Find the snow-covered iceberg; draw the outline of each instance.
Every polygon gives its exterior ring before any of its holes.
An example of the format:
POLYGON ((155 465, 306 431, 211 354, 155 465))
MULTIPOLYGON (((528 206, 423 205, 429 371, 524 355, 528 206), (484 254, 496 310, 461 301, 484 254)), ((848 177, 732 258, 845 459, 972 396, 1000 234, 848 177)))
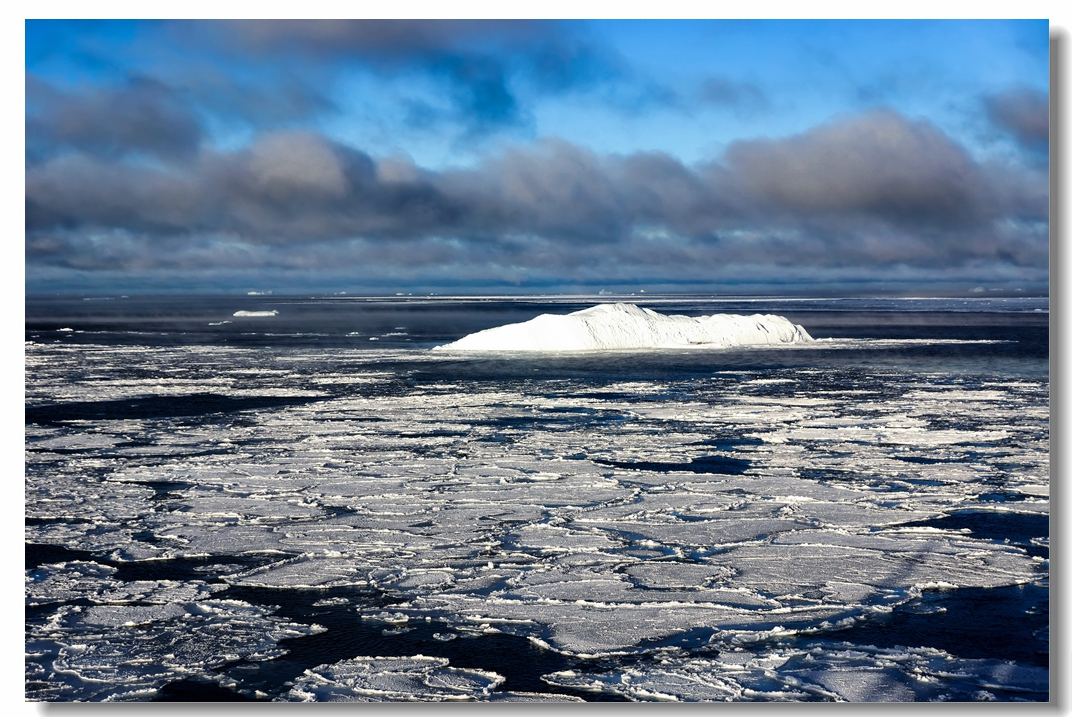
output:
POLYGON ((692 318, 680 315, 665 315, 626 302, 599 305, 566 315, 544 314, 525 322, 496 327, 471 334, 436 349, 466 351, 567 351, 772 345, 808 342, 813 340, 805 329, 780 316, 758 314, 749 316, 720 314, 692 318))
POLYGON ((238 317, 273 317, 279 314, 278 310, 262 311, 254 311, 241 310, 234 312, 233 316, 238 317))

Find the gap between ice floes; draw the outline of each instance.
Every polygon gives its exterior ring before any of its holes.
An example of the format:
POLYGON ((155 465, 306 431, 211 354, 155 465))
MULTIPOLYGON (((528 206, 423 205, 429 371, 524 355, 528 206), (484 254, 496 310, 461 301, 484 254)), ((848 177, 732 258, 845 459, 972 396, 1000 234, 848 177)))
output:
POLYGON ((566 315, 543 314, 529 321, 497 327, 474 333, 435 349, 462 351, 568 351, 673 348, 707 348, 804 343, 814 341, 804 328, 781 316, 756 314, 750 316, 719 314, 694 318, 680 315, 665 315, 631 304, 602 304, 566 315))

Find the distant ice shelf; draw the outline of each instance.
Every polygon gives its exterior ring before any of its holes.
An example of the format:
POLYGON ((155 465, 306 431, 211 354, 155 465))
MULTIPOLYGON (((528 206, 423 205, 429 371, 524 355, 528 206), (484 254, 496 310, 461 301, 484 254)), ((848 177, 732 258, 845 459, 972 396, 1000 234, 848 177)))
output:
POLYGON ((567 315, 544 314, 525 322, 501 326, 474 333, 435 349, 458 351, 578 351, 667 348, 712 348, 754 345, 778 345, 814 341, 804 328, 781 316, 756 314, 749 316, 723 314, 695 317, 662 314, 627 303, 599 304, 567 315))

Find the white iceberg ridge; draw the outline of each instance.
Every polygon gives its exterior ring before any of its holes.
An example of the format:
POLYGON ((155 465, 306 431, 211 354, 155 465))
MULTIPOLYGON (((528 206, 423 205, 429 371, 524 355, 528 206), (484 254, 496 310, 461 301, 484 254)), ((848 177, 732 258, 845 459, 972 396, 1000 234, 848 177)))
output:
POLYGON ((238 317, 273 317, 279 314, 278 310, 262 311, 254 311, 241 310, 234 312, 233 316, 238 317))
POLYGON ((720 314, 696 317, 665 315, 626 302, 599 305, 566 315, 544 314, 525 322, 496 327, 471 334, 437 349, 467 351, 565 351, 705 347, 728 347, 752 345, 773 345, 808 342, 813 340, 804 328, 781 316, 756 314, 751 316, 720 314))

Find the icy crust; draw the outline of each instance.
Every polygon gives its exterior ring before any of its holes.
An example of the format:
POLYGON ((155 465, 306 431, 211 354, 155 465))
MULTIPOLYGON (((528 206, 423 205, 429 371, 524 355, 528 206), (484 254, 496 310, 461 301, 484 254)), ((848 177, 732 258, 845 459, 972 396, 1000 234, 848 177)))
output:
MULTIPOLYGON (((760 660, 786 657, 768 638, 788 633, 816 638, 894 609, 930 588, 997 587, 1046 580, 1048 540, 948 526, 947 517, 974 514, 1011 525, 1048 515, 1048 384, 880 369, 739 369, 700 378, 612 383, 520 380, 491 384, 433 370, 456 363, 448 354, 354 354, 299 350, 279 354, 224 348, 116 348, 28 346, 28 403, 62 393, 70 401, 108 400, 138 393, 138 376, 161 388, 214 380, 221 390, 299 394, 313 386, 339 386, 337 393, 318 402, 205 419, 114 420, 27 428, 26 492, 27 542, 87 551, 102 560, 167 566, 172 559, 204 558, 205 577, 246 588, 381 590, 392 600, 389 609, 352 606, 354 620, 382 621, 387 631, 430 617, 444 641, 459 633, 511 633, 566 654, 599 656, 611 665, 625 652, 652 664, 654 648, 686 639, 721 654, 745 648, 760 660), (428 379, 408 383, 412 369, 428 379), (334 381, 367 375, 370 382, 334 381)), ((121 581, 115 567, 71 559, 28 572, 27 685, 33 699, 101 699, 153 689, 183 676, 210 676, 218 655, 253 661, 276 656, 278 636, 314 629, 275 618, 269 608, 219 599, 219 585, 195 580, 121 581), (161 653, 168 640, 187 647, 161 653)), ((1016 686, 1035 690, 1035 673, 1015 667, 973 685, 1004 700, 1016 686)), ((887 674, 891 653, 859 648, 839 676, 887 674)), ((302 682, 302 699, 361 694, 322 671, 302 682)), ((968 682, 956 671, 933 678, 943 691, 968 682)), ((974 680, 992 663, 956 662, 974 680)), ((423 675, 451 667, 422 662, 413 669, 423 675)), ((484 687, 468 689, 466 699, 485 699, 484 687)), ((722 662, 705 666, 726 681, 722 662)), ((814 698, 785 688, 786 699, 814 698)))
POLYGON ((293 623, 271 616, 272 609, 236 600, 212 599, 211 594, 225 587, 197 581, 121 581, 114 578, 117 569, 87 561, 43 565, 27 576, 27 605, 33 607, 64 602, 47 619, 27 630, 27 700, 100 701, 144 699, 166 684, 187 677, 219 682, 218 668, 240 661, 257 662, 270 660, 287 653, 277 645, 280 640, 310 635, 322 631, 318 626, 293 623))
POLYGON ((485 698, 504 681, 503 677, 492 672, 449 667, 448 659, 418 655, 413 657, 361 657, 308 670, 295 684, 288 696, 291 700, 308 701, 425 701, 466 700, 485 698))
POLYGON ((767 345, 808 342, 813 340, 802 327, 776 315, 757 315, 747 316, 720 314, 694 318, 680 315, 664 315, 632 304, 616 303, 598 305, 566 315, 543 314, 527 322, 496 327, 472 334, 436 349, 456 351, 574 351, 767 345))
POLYGON ((503 676, 488 671, 450 667, 448 659, 417 655, 410 657, 360 657, 307 670, 282 700, 308 702, 353 702, 412 701, 431 702, 455 701, 538 702, 554 701, 563 702, 583 700, 568 695, 495 691, 504 681, 503 676))
POLYGON ((1007 661, 958 658, 933 648, 908 648, 886 649, 842 643, 824 643, 805 650, 779 649, 761 653, 742 649, 728 651, 711 658, 667 657, 653 664, 641 664, 611 673, 556 672, 541 678, 551 685, 621 696, 634 701, 686 701, 690 702, 767 701, 907 702, 916 701, 988 701, 1032 696, 1048 692, 1049 673, 1045 669, 1018 665, 1007 661))
MULTIPOLYGON (((117 568, 83 560, 42 566, 26 576, 26 604, 31 607, 77 600, 87 600, 93 603, 106 604, 144 603, 157 605, 178 602, 196 602, 226 587, 199 582, 161 581, 119 581, 113 578, 117 568)), ((99 610, 96 614, 105 614, 99 610)))
MULTIPOLYGON (((845 628, 876 614, 882 614, 920 594, 918 587, 993 586, 1027 581, 1037 577, 1036 566, 1015 549, 994 556, 979 542, 942 538, 926 541, 907 540, 900 544, 871 542, 865 536, 845 536, 844 546, 817 544, 766 548, 760 543, 735 548, 705 561, 697 567, 733 576, 705 588, 701 582, 686 589, 662 588, 629 579, 628 571, 634 568, 655 569, 658 563, 617 559, 545 560, 537 570, 490 569, 487 595, 457 594, 467 581, 460 581, 457 589, 415 599, 401 610, 418 615, 454 616, 453 624, 485 627, 522 636, 565 653, 585 657, 639 651, 642 644, 692 632, 718 644, 760 641, 776 633, 811 632, 845 628), (607 568, 616 561, 625 574, 607 568), (957 567, 963 559, 972 564, 957 567)), ((816 532, 808 536, 817 543, 824 539, 816 532)))

